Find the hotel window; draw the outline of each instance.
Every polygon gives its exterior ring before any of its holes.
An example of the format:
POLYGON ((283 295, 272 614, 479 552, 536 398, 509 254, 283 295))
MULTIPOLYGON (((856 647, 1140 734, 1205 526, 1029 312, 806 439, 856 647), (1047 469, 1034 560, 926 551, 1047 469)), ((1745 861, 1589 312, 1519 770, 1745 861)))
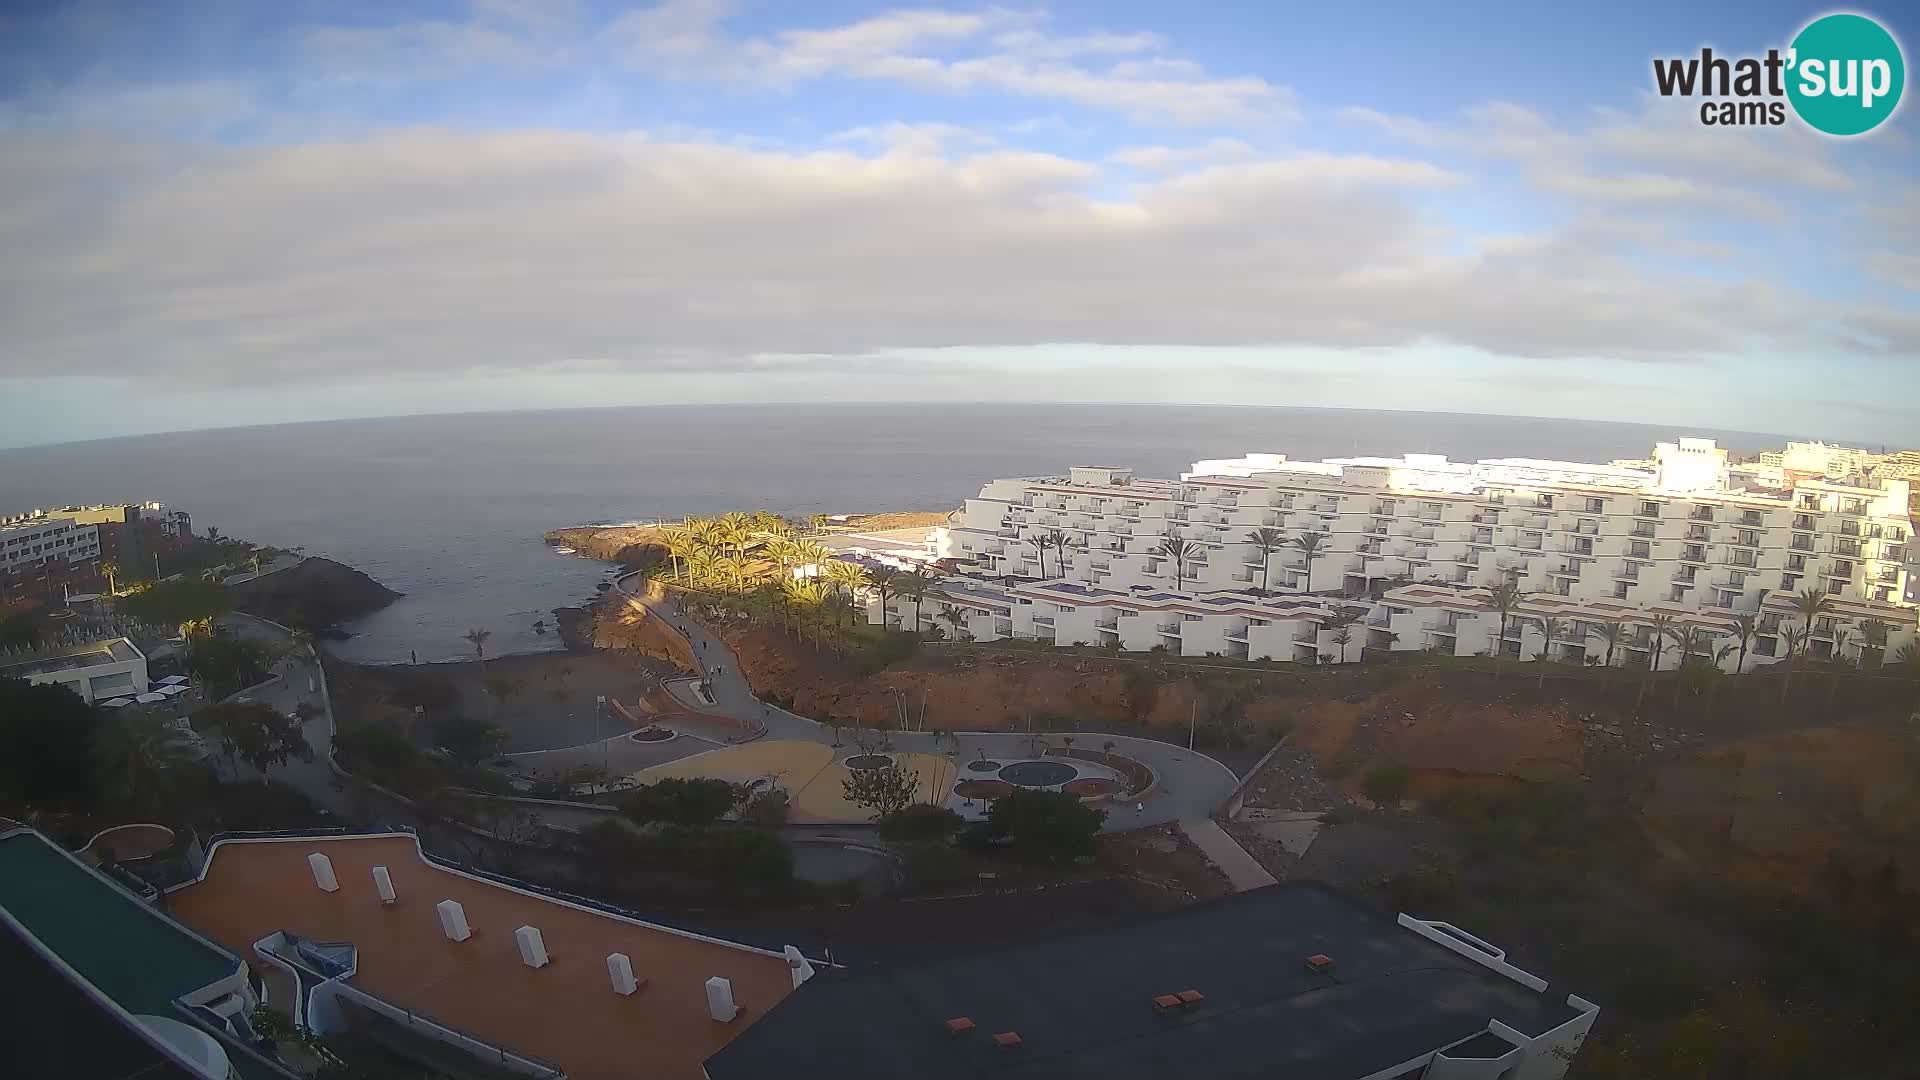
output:
POLYGON ((1797 589, 1801 579, 1799 576, 1792 574, 1783 574, 1781 581, 1781 589, 1784 591, 1792 591, 1797 589))
POLYGON ((1632 541, 1629 547, 1629 556, 1635 558, 1643 559, 1650 558, 1650 544, 1644 541, 1632 541))
POLYGON ((1605 500, 1600 498, 1586 498, 1585 505, 1586 512, 1595 514, 1604 513, 1605 500))

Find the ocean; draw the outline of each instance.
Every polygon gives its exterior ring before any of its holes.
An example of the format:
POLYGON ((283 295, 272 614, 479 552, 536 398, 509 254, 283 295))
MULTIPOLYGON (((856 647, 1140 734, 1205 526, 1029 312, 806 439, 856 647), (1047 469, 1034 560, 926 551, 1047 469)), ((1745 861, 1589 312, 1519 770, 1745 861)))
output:
POLYGON ((489 655, 558 649, 557 635, 535 633, 533 623, 589 596, 608 573, 604 564, 556 553, 540 539, 544 530, 568 525, 666 519, 761 507, 793 515, 952 508, 991 478, 1056 472, 1073 463, 1133 467, 1142 475, 1173 476, 1196 460, 1270 450, 1297 458, 1431 451, 1462 460, 1509 455, 1592 461, 1645 456, 1655 441, 1697 434, 1746 451, 1781 445, 1784 436, 1611 423, 1456 414, 1217 406, 967 404, 632 407, 357 420, 175 433, 0 451, 0 516, 51 505, 157 500, 191 511, 196 528, 326 556, 359 568, 406 596, 382 612, 346 627, 356 636, 331 646, 343 658, 369 662, 454 659, 470 653, 460 635, 473 626, 493 630, 489 655))

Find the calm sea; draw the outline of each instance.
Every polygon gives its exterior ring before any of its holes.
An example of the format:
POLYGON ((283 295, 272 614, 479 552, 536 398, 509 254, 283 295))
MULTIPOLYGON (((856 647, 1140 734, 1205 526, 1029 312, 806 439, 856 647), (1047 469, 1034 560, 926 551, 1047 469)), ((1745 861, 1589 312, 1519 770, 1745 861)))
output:
POLYGON ((407 596, 388 609, 348 628, 358 636, 335 647, 345 658, 400 661, 414 648, 422 661, 465 655, 461 633, 477 625, 493 630, 490 654, 558 648, 556 637, 535 635, 532 623, 590 594, 607 573, 601 564, 556 554, 540 540, 543 530, 564 525, 660 519, 761 507, 796 514, 951 508, 990 478, 1052 472, 1072 463, 1133 466, 1143 475, 1173 475, 1197 459, 1269 451, 1307 458, 1367 453, 1432 452, 1465 459, 1506 455, 1595 460, 1645 455, 1655 441, 1691 433, 1746 451, 1781 444, 1781 436, 1635 425, 1473 415, 1246 407, 1072 405, 901 405, 641 407, 343 421, 172 434, 0 451, 0 514, 69 503, 158 500, 190 510, 196 527, 278 546, 295 546, 356 566, 407 596))

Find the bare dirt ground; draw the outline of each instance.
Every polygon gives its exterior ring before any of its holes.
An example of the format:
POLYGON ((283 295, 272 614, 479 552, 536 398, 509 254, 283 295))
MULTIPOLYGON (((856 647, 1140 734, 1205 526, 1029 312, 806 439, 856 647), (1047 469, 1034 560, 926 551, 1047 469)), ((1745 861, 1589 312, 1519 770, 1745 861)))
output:
MULTIPOLYGON (((604 651, 587 653, 574 652, 502 657, 487 661, 405 666, 329 665, 330 684, 343 718, 389 719, 410 728, 411 709, 402 702, 445 699, 459 714, 497 724, 509 734, 507 752, 542 750, 597 741, 631 728, 613 712, 602 715, 595 698, 604 695, 630 705, 657 686, 664 663, 626 652, 604 651)), ((427 739, 429 732, 418 732, 416 738, 427 739)))

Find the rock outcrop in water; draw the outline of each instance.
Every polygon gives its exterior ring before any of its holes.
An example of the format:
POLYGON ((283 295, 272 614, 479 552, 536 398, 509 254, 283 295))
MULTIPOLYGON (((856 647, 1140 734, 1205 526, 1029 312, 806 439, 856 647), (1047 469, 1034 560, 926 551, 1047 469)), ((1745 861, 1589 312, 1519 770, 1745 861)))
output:
POLYGON ((291 568, 228 586, 234 608, 299 629, 322 634, 335 624, 363 616, 385 608, 401 596, 360 571, 329 559, 309 558, 291 568))

